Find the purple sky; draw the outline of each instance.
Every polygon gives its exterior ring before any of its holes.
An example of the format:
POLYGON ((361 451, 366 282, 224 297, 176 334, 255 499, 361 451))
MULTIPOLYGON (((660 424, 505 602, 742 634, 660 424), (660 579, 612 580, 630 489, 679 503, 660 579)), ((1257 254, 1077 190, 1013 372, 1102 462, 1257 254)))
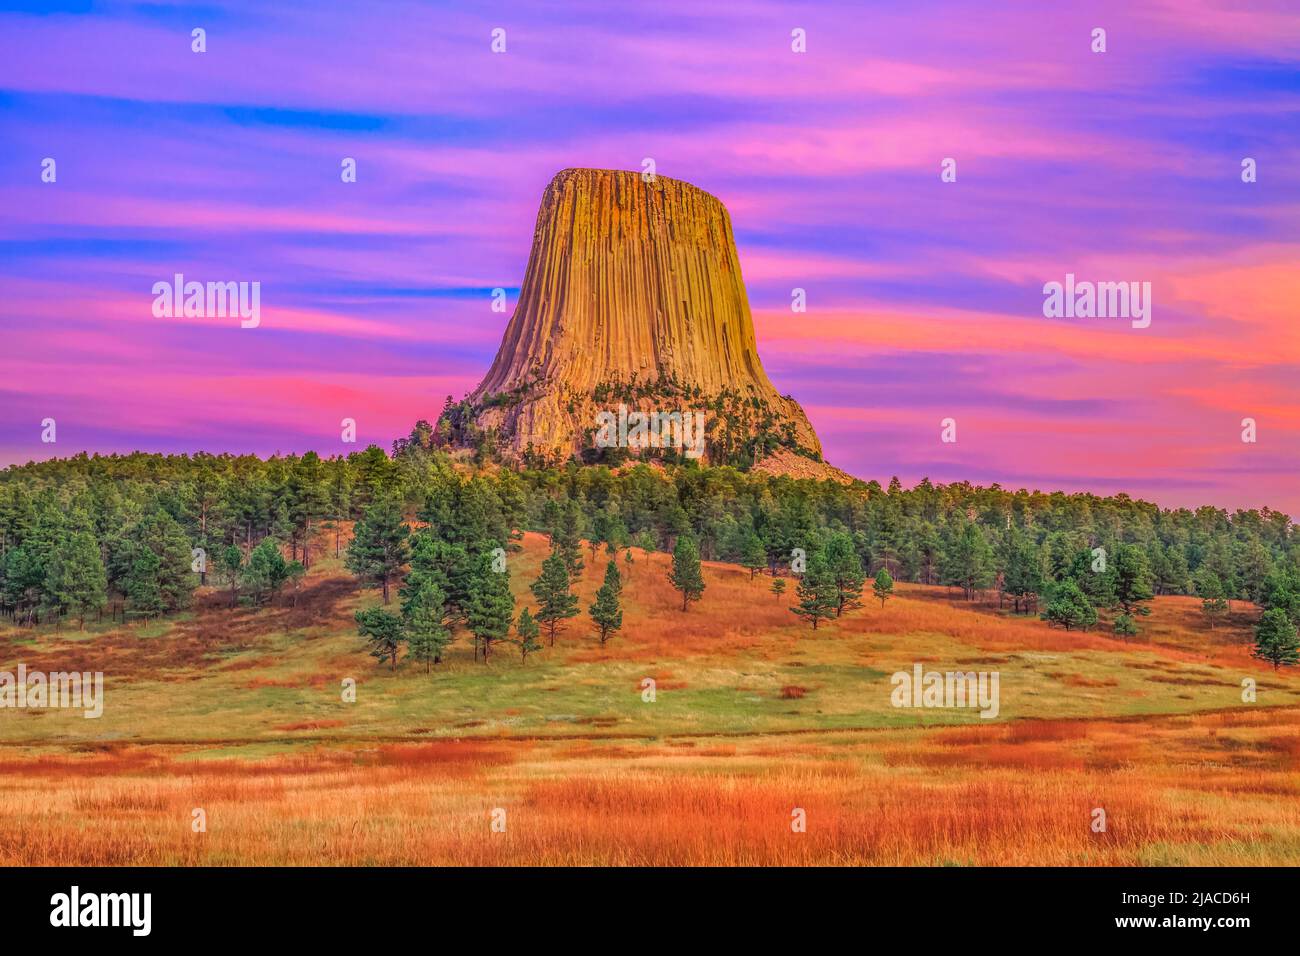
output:
POLYGON ((324 3, 102 4, 6 3, 0 31, 0 464, 89 451, 341 451, 339 419, 356 418, 360 442, 385 444, 478 383, 509 316, 489 309, 492 287, 518 292, 542 187, 568 165, 640 169, 643 159, 720 197, 731 212, 765 366, 778 388, 802 401, 833 462, 862 478, 996 481, 1011 487, 1132 493, 1166 504, 1300 508, 1300 17, 1294 2, 931 3, 388 4, 324 3), (1042 286, 1069 273, 1094 281, 1150 281, 1154 302, 1150 329, 1119 319, 1044 319, 1042 286), (237 318, 154 318, 152 284, 180 272, 192 279, 262 283, 261 327, 241 330, 237 318), (790 312, 791 288, 807 289, 808 313, 790 312), (357 159, 358 182, 340 182, 341 158, 357 159), (41 443, 41 419, 57 419, 57 444, 41 443), (939 441, 943 418, 957 420, 958 443, 939 441), (191 53, 192 28, 207 30, 207 53, 191 53), (1258 182, 1241 182, 1242 158, 1257 160, 1258 182), (507 53, 491 53, 492 28, 506 29, 507 53), (1244 417, 1257 420, 1258 442, 1240 441, 1244 417), (940 182, 943 158, 957 160, 957 182, 940 182), (791 52, 792 29, 807 30, 807 53, 791 52), (1091 53, 1093 28, 1106 29, 1106 53, 1091 53), (43 158, 56 159, 57 182, 41 182, 43 158))

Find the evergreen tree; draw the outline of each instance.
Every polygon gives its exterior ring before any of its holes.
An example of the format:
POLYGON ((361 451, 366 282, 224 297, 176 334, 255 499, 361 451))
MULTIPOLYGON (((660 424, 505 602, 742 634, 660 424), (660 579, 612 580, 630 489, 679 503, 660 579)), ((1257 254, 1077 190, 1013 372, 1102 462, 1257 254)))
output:
POLYGON ((475 640, 475 655, 477 660, 478 648, 482 647, 484 663, 488 663, 492 642, 507 639, 511 627, 514 621, 514 608, 515 600, 509 586, 509 573, 493 570, 491 554, 485 552, 470 586, 470 596, 467 611, 467 624, 475 640))
POLYGON ((295 560, 287 563, 285 577, 290 586, 292 596, 291 607, 296 607, 302 588, 302 584, 306 574, 306 567, 299 561, 295 560))
POLYGON ((133 565, 145 549, 152 551, 158 559, 155 582, 162 612, 170 612, 189 606, 196 581, 190 569, 192 560, 190 540, 183 528, 168 512, 158 507, 137 522, 128 532, 124 553, 129 565, 133 565))
POLYGON ((557 501, 553 498, 547 498, 544 504, 540 518, 540 524, 553 548, 558 537, 562 534, 563 510, 557 501))
POLYGON ((643 557, 648 558, 649 554, 657 549, 658 543, 656 536, 652 531, 645 529, 637 533, 634 537, 634 544, 643 551, 643 557))
POLYGON ((241 585, 256 607, 273 600, 278 596, 283 586, 290 578, 290 563, 282 556, 277 540, 268 537, 263 539, 250 554, 241 577, 241 585))
POLYGON ((976 592, 992 584, 992 552, 980 527, 974 523, 964 522, 950 537, 942 556, 942 567, 945 584, 962 588, 964 597, 968 600, 973 600, 976 592))
POLYGON ((542 646, 538 640, 540 630, 537 622, 526 606, 521 612, 515 625, 516 639, 513 643, 519 647, 521 655, 521 663, 526 663, 527 655, 541 650, 542 646))
POLYGON ((390 670, 395 670, 398 656, 403 637, 403 622, 399 616, 380 607, 376 607, 355 612, 359 634, 367 639, 370 655, 381 661, 388 659, 390 663, 390 670))
POLYGON ((768 567, 767 554, 762 541, 755 532, 750 531, 744 540, 741 558, 741 564, 750 571, 752 581, 755 575, 768 567))
POLYGON ((381 585, 384 604, 390 601, 390 584, 393 578, 407 562, 409 555, 408 530, 404 524, 400 505, 394 497, 386 496, 373 501, 366 509, 361 520, 355 526, 353 539, 347 551, 346 567, 364 583, 381 585))
POLYGON ((612 558, 608 563, 603 580, 603 584, 610 587, 615 597, 620 597, 622 592, 623 587, 622 578, 615 561, 612 558))
POLYGON ((784 578, 778 577, 773 579, 770 590, 779 600, 783 600, 784 594, 786 590, 787 584, 784 578))
POLYGON ((220 577, 230 589, 230 608, 236 607, 238 596, 238 589, 243 569, 243 553, 236 545, 229 545, 221 550, 217 558, 217 570, 220 577))
POLYGON ((1093 550, 1081 549, 1075 552, 1068 574, 1069 579, 1073 580, 1080 590, 1094 607, 1115 607, 1117 603, 1116 592, 1116 566, 1114 549, 1103 548, 1104 555, 1094 555, 1093 550))
POLYGON ((1228 541, 1225 537, 1214 537, 1206 551, 1201 567, 1206 568, 1220 580, 1230 610, 1232 600, 1238 597, 1240 585, 1235 564, 1228 541))
POLYGON ((1145 551, 1135 545, 1121 544, 1114 555, 1114 599, 1127 617, 1150 615, 1150 609, 1143 603, 1154 598, 1148 559, 1145 551))
POLYGON ((414 661, 424 663, 427 675, 431 665, 440 663, 446 647, 450 644, 452 636, 446 620, 445 594, 433 580, 426 580, 407 595, 402 608, 403 631, 408 649, 408 656, 414 661))
POLYGON ((682 611, 686 611, 690 602, 700 600, 705 589, 698 549, 693 539, 683 533, 678 538, 674 549, 669 579, 675 589, 682 593, 682 611))
POLYGON ((596 627, 602 647, 606 644, 609 637, 622 628, 622 612, 619 599, 621 584, 616 564, 612 560, 607 566, 604 582, 598 590, 595 601, 589 608, 589 614, 596 627))
POLYGON ((1096 611, 1076 582, 1068 578, 1053 588, 1051 599, 1041 617, 1050 624, 1060 625, 1068 631, 1077 628, 1086 630, 1097 622, 1096 611))
POLYGON ((83 630, 87 614, 102 607, 107 597, 107 576, 97 543, 89 531, 76 531, 56 545, 46 572, 46 590, 60 611, 77 617, 83 630))
POLYGON ((1014 613, 1020 613, 1023 607, 1024 613, 1029 613, 1044 585, 1043 577, 1040 569, 1037 549, 1021 534, 1015 532, 1009 544, 1003 582, 1004 591, 1013 599, 1014 613))
POLYGON ((835 618, 839 603, 839 593, 834 578, 827 567, 824 555, 818 551, 808 557, 806 569, 796 587, 797 604, 791 608, 792 612, 810 623, 813 630, 817 631, 820 621, 835 618))
POLYGON ((872 588, 875 595, 880 601, 883 609, 887 599, 893 595, 894 585, 893 579, 886 568, 882 567, 876 574, 872 588))
POLYGON ((24 612, 26 624, 35 624, 36 609, 44 580, 44 571, 35 555, 27 547, 20 545, 10 549, 5 556, 3 567, 4 588, 3 597, 6 606, 13 609, 15 617, 24 612))
POLYGON ((1268 574, 1260 588, 1260 604, 1265 610, 1280 609, 1286 614, 1293 624, 1300 624, 1300 572, 1293 568, 1279 567, 1268 574))
POLYGON ((581 505, 574 499, 568 498, 561 510, 560 522, 554 537, 554 547, 564 558, 569 579, 576 582, 581 577, 584 567, 581 550, 581 540, 583 525, 581 505))
POLYGON ((409 539, 408 571, 399 592, 404 607, 407 600, 425 583, 434 583, 445 592, 449 582, 441 560, 441 546, 446 544, 428 527, 413 532, 409 539))
POLYGON ((834 582, 836 590, 836 617, 841 616, 844 611, 857 609, 862 607, 861 599, 866 579, 859 556, 851 538, 846 533, 836 532, 830 536, 825 549, 825 554, 827 569, 834 582))
POLYGON ((1124 637, 1130 637, 1138 634, 1138 629, 1135 622, 1131 616, 1126 613, 1120 613, 1115 619, 1113 623, 1113 629, 1115 634, 1124 637))
POLYGON ((149 619, 161 615, 167 609, 160 581, 162 574, 162 561, 157 554, 147 548, 141 548, 131 566, 130 572, 125 583, 125 591, 128 601, 129 613, 134 617, 142 618, 147 624, 149 619))
POLYGON ((1273 558, 1256 533, 1251 533, 1247 539, 1234 542, 1233 559, 1241 585, 1242 595, 1247 599, 1257 604, 1261 602, 1263 591, 1263 583, 1272 571, 1274 565, 1273 558))
POLYGON ((1158 594, 1186 594, 1190 586, 1190 574, 1186 556, 1182 548, 1174 545, 1162 547, 1157 543, 1153 557, 1152 566, 1153 586, 1158 594))
POLYGON ((330 476, 327 490, 329 519, 328 526, 334 535, 335 559, 340 557, 342 525, 351 515, 353 495, 351 475, 343 459, 333 459, 330 463, 330 476))
POLYGON ((578 598, 572 594, 564 556, 557 550, 544 560, 538 579, 529 587, 540 606, 535 620, 548 630, 549 646, 554 646, 556 634, 562 629, 562 622, 578 614, 578 598))
POLYGON ((1215 628, 1217 621, 1227 613, 1228 607, 1222 584, 1214 573, 1208 568, 1203 568, 1197 577, 1196 586, 1197 593, 1202 599, 1202 610, 1209 622, 1211 629, 1215 628))
POLYGON ((1275 608, 1266 611, 1262 614, 1256 629, 1256 641, 1253 653, 1255 657, 1271 663, 1276 671, 1281 666, 1295 665, 1300 658, 1300 642, 1297 638, 1297 629, 1283 610, 1275 608))
POLYGON ((286 487, 289 518, 292 529, 290 540, 293 560, 297 560, 298 547, 301 542, 303 568, 310 568, 310 547, 313 522, 324 518, 330 510, 329 489, 326 483, 321 461, 317 452, 309 451, 294 463, 286 487))

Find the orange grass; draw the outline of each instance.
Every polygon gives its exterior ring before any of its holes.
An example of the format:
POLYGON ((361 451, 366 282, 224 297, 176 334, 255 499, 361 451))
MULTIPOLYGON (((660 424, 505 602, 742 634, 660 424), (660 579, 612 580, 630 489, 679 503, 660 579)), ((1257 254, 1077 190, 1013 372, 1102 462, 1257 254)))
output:
POLYGON ((258 760, 195 760, 181 748, 125 748, 116 753, 33 757, 21 776, 6 774, 0 786, 0 865, 236 864, 338 864, 977 865, 1300 864, 1300 710, 1287 710, 1126 721, 1021 721, 1006 725, 747 739, 721 746, 679 740, 669 744, 465 741, 315 751, 258 760), (490 813, 497 807, 507 811, 506 833, 490 832, 490 813), (795 807, 807 813, 807 832, 794 833, 789 823, 795 807), (191 831, 192 809, 206 810, 208 832, 191 831), (1107 830, 1096 834, 1090 827, 1095 807, 1106 810, 1107 830))

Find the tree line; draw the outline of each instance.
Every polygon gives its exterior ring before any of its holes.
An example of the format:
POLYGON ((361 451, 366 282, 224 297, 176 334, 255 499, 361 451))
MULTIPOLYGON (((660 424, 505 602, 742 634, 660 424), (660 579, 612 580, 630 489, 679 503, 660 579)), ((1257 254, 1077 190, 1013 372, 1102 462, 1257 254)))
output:
MULTIPOLYGON (((238 601, 269 601, 320 557, 311 550, 323 532, 334 532, 329 550, 340 557, 343 529, 378 501, 390 502, 402 516, 415 517, 455 479, 505 548, 513 528, 551 532, 563 520, 565 538, 655 550, 672 550, 685 537, 701 559, 732 561, 777 576, 789 575, 795 550, 805 553, 808 567, 796 583, 808 589, 831 568, 855 556, 866 577, 949 586, 970 601, 994 595, 1017 613, 1042 614, 1054 625, 1075 629, 1095 626, 1097 608, 1112 608, 1117 632, 1135 633, 1151 595, 1192 594, 1202 598, 1208 626, 1215 627, 1236 601, 1253 601, 1282 632, 1300 622, 1300 536, 1289 516, 1275 510, 1165 509, 1121 494, 1107 497, 922 482, 907 490, 899 483, 810 481, 748 473, 729 467, 635 465, 615 470, 601 466, 477 469, 427 444, 420 426, 389 455, 376 446, 339 456, 90 455, 15 466, 0 472, 0 612, 26 624, 84 618, 108 608, 143 618, 184 608, 200 582, 230 587, 238 601), (195 548, 204 549, 206 571, 191 572, 195 548), (272 550, 285 556, 288 576, 269 559, 272 550)), ((843 614, 841 569, 835 611, 843 614)))
MULTIPOLYGON (((388 495, 368 504, 355 527, 344 563, 362 584, 381 591, 382 604, 355 612, 358 629, 373 656, 395 669, 401 653, 427 671, 440 662, 461 629, 470 635, 475 661, 489 662, 493 647, 507 642, 517 648, 523 663, 546 644, 553 647, 569 621, 579 615, 579 602, 571 587, 585 569, 576 501, 547 510, 551 551, 530 587, 537 609, 523 608, 516 617, 507 552, 518 549, 518 533, 500 499, 483 483, 448 473, 434 483, 410 527, 400 499, 388 495), (397 607, 390 607, 393 588, 400 578, 397 607)), ((587 613, 602 647, 622 628, 622 575, 618 566, 619 547, 610 544, 602 583, 587 613)), ((628 547, 625 557, 629 571, 634 560, 628 547)))

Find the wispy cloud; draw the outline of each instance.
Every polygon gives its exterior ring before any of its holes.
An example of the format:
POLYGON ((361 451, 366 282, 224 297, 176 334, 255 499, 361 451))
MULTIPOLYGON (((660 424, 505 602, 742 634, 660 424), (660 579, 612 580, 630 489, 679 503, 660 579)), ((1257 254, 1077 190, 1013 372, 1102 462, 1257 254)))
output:
POLYGON ((1169 504, 1275 505, 1300 514, 1300 326, 1300 123, 1300 13, 1292 3, 1189 0, 1061 6, 1021 0, 974 11, 954 0, 806 5, 669 0, 648 8, 595 2, 509 4, 330 3, 91 4, 11 3, 0 17, 0 283, 1 462, 40 457, 39 419, 59 416, 59 449, 330 449, 339 416, 357 417, 364 439, 385 443, 473 386, 490 361, 508 316, 489 310, 490 289, 520 286, 542 187, 564 166, 639 168, 642 158, 719 196, 731 211, 763 356, 775 384, 805 403, 833 461, 861 475, 1132 492, 1169 504), (1151 281, 1156 309, 1149 330, 1109 320, 1044 320, 1041 286, 1070 272, 1082 278, 1151 281), (264 323, 255 331, 209 319, 154 319, 150 286, 179 272, 196 279, 261 281, 264 323), (938 418, 958 418, 959 444, 939 445, 938 418), (1258 445, 1238 441, 1244 416, 1259 420, 1258 445), (507 29, 509 53, 489 52, 491 28, 507 29), (1090 30, 1108 30, 1108 53, 1089 52, 1090 30), (58 184, 39 182, 40 161, 58 160, 58 184), (190 52, 191 28, 208 30, 208 53, 190 52), (808 313, 789 311, 791 288, 807 290, 808 313), (790 53, 792 28, 807 30, 808 53, 790 53), (340 183, 342 158, 357 159, 358 182, 340 183), (942 158, 957 160, 958 182, 939 182, 942 158), (1258 183, 1241 183, 1240 161, 1257 160, 1258 183))

